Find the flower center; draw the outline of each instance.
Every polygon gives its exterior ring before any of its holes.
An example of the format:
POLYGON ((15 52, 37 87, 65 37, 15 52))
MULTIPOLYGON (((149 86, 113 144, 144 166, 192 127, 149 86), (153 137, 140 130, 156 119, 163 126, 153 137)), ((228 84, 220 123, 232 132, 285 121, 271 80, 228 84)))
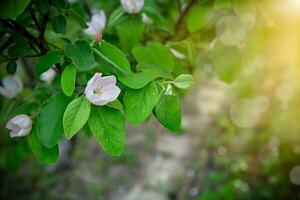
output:
POLYGON ((93 93, 98 95, 102 94, 105 90, 103 87, 98 87, 94 89, 93 93))

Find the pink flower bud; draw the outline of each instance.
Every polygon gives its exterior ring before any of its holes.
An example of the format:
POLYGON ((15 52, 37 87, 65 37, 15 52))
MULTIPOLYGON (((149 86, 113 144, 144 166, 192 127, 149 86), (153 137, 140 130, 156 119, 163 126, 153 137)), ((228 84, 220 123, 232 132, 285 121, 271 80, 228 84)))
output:
POLYGON ((51 84, 54 79, 56 75, 56 73, 55 69, 51 67, 52 68, 50 68, 45 72, 40 75, 40 80, 41 80, 47 83, 47 84, 51 84))
POLYGON ((6 127, 7 129, 11 130, 10 135, 10 137, 21 137, 25 136, 29 134, 32 128, 32 121, 27 115, 21 114, 22 115, 18 115, 11 119, 7 122, 6 127))
POLYGON ((106 25, 106 16, 104 12, 102 11, 97 11, 92 14, 91 21, 87 23, 89 26, 90 27, 84 30, 84 32, 88 35, 93 36, 97 39, 95 40, 101 40, 102 38, 102 34, 101 34, 106 25), (101 35, 101 39, 100 37, 101 35))
POLYGON ((116 100, 119 95, 121 91, 116 85, 116 80, 115 76, 111 76, 101 77, 103 75, 100 73, 96 73, 88 82, 86 87, 85 90, 86 97, 92 104, 97 105, 105 105, 111 102, 116 100))
POLYGON ((15 98, 19 92, 20 93, 23 89, 23 84, 19 77, 16 75, 9 75, 5 77, 4 77, 2 81, 3 86, 0 86, 0 94, 10 99, 15 98))
POLYGON ((134 14, 140 12, 142 8, 144 5, 144 0, 121 0, 121 3, 123 8, 127 13, 134 14))

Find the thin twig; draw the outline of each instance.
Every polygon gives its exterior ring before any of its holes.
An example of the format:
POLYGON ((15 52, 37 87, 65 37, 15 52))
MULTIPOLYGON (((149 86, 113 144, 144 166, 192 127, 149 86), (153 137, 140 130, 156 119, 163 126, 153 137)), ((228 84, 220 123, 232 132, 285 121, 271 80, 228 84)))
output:
POLYGON ((3 44, 0 48, 0 53, 1 55, 3 51, 10 46, 10 44, 14 41, 12 40, 14 39, 10 38, 4 43, 3 44))

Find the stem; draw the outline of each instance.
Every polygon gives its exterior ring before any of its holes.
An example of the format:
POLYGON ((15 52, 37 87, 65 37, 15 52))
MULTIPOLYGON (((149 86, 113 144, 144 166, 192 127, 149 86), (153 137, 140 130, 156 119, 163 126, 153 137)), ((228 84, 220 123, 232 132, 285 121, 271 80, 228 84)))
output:
POLYGON ((2 53, 6 48, 10 46, 10 44, 14 41, 12 40, 14 39, 10 38, 4 43, 3 44, 0 48, 0 54, 2 54, 2 53))
POLYGON ((24 58, 21 58, 21 60, 22 62, 27 75, 30 81, 30 87, 33 87, 34 86, 35 76, 32 70, 29 66, 27 62, 24 58))

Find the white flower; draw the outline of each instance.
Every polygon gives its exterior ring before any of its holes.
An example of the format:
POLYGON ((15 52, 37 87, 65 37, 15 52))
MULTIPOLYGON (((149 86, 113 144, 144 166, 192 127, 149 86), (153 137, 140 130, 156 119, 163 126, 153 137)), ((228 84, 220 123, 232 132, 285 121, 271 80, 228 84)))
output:
POLYGON ((41 80, 47 83, 47 84, 51 84, 54 79, 56 75, 56 70, 52 67, 50 68, 45 72, 40 75, 40 80, 41 80))
POLYGON ((103 75, 100 73, 95 73, 95 75, 89 80, 85 89, 86 98, 93 104, 96 105, 104 105, 108 104, 108 103, 116 100, 121 91, 116 85, 116 78, 115 76, 111 76, 101 77, 103 75))
POLYGON ((32 128, 32 120, 27 115, 21 114, 22 115, 18 115, 11 119, 7 122, 6 127, 7 129, 11 130, 10 135, 10 137, 21 137, 25 136, 29 134, 32 128))
POLYGON ((187 57, 183 54, 172 48, 170 50, 172 54, 173 54, 175 58, 180 59, 182 60, 186 58, 187 57))
POLYGON ((5 76, 2 81, 3 86, 0 86, 0 91, 1 95, 2 95, 10 99, 15 98, 19 92, 20 93, 23 89, 23 84, 19 77, 16 75, 7 75, 9 76, 5 76))
POLYGON ((127 13, 134 14, 140 12, 140 11, 144 5, 144 0, 121 0, 121 3, 123 8, 127 13))
POLYGON ((153 23, 153 20, 144 13, 142 13, 142 20, 144 23, 149 25, 153 23))
POLYGON ((88 35, 95 36, 97 41, 102 39, 102 31, 105 27, 106 23, 106 16, 104 12, 104 11, 99 10, 101 11, 97 11, 92 14, 91 21, 89 22, 88 23, 89 28, 85 29, 84 32, 88 35))

